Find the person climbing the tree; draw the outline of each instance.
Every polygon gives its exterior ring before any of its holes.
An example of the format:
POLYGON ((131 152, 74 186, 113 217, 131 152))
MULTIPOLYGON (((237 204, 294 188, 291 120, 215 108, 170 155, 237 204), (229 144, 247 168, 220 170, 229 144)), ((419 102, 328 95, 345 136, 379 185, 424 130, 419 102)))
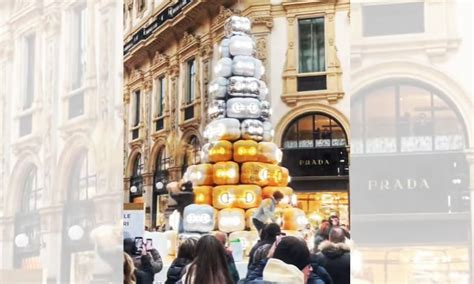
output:
POLYGON ((277 204, 283 199, 284 195, 279 191, 275 191, 271 197, 263 200, 258 208, 255 212, 252 217, 252 221, 256 229, 260 233, 266 223, 270 220, 274 223, 276 222, 275 209, 277 204))

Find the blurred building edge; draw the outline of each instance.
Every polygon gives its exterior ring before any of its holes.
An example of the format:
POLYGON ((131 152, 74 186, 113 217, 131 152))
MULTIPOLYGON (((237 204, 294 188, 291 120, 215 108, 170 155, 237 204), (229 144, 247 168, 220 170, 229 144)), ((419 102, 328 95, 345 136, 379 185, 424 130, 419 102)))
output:
POLYGON ((124 200, 130 202, 144 202, 146 206, 146 224, 151 227, 162 225, 170 212, 166 207, 168 196, 162 185, 180 179, 188 165, 199 163, 201 148, 204 144, 203 129, 209 122, 207 111, 211 98, 207 88, 214 77, 212 71, 219 57, 219 45, 224 36, 224 22, 232 15, 246 16, 252 20, 252 34, 256 43, 256 56, 263 62, 266 72, 262 79, 269 87, 269 99, 273 109, 271 121, 275 128, 274 141, 285 151, 282 165, 288 168, 292 177, 291 187, 295 189, 299 201, 298 205, 318 221, 332 213, 340 214, 344 223, 348 224, 348 201, 349 101, 342 87, 348 83, 342 69, 348 67, 349 53, 349 1, 265 0, 248 1, 222 0, 211 1, 195 0, 172 1, 143 1, 144 11, 137 10, 136 1, 126 1, 124 22, 125 31, 124 46, 124 119, 125 123, 124 148, 124 200))
POLYGON ((373 283, 406 283, 417 282, 472 283, 472 242, 473 160, 474 118, 472 88, 472 3, 461 1, 362 1, 351 2, 351 125, 352 129, 351 162, 351 196, 352 236, 362 255, 352 267, 365 268, 371 272, 363 271, 373 283))
POLYGON ((122 99, 121 95, 122 67, 121 4, 114 0, 86 1, 3 1, 0 5, 0 93, 0 186, 0 268, 4 273, 2 283, 24 283, 33 279, 30 270, 39 271, 40 279, 34 279, 34 283, 41 283, 41 278, 48 283, 93 283, 94 279, 108 277, 122 270, 122 256, 108 257, 103 255, 121 253, 121 214, 122 196, 121 192, 122 136, 122 99))

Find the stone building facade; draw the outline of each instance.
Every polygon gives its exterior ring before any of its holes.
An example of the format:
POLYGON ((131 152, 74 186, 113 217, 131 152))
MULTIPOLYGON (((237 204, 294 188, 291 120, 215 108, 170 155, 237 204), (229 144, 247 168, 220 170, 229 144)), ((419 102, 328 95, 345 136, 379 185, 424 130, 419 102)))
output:
MULTIPOLYGON (((348 80, 343 70, 349 66, 349 1, 268 0, 246 1, 219 0, 215 1, 126 1, 125 9, 124 60, 124 187, 124 202, 145 202, 147 209, 147 224, 155 226, 162 222, 167 197, 161 185, 180 179, 187 165, 199 162, 199 149, 206 142, 201 134, 208 121, 206 115, 209 102, 208 85, 213 78, 213 67, 217 61, 219 44, 224 35, 224 21, 234 14, 250 17, 253 27, 252 33, 256 41, 256 56, 263 61, 266 72, 264 79, 269 87, 269 97, 273 110, 272 122, 275 127, 275 142, 284 148, 283 142, 290 127, 302 117, 316 114, 337 126, 342 141, 339 146, 347 153, 349 149, 349 98, 345 96, 348 80)), ((320 188, 314 191, 332 191, 335 187, 344 194, 346 216, 348 211, 348 173, 339 175, 337 184, 328 180, 326 189, 320 188)), ((314 201, 307 200, 307 209, 315 207, 314 201)), ((309 180, 303 176, 294 178, 295 182, 309 180)), ((310 126, 305 126, 301 132, 313 131, 310 126)), ((305 188, 303 192, 312 192, 311 188, 305 188)), ((298 143, 296 138, 289 142, 298 143)))
MULTIPOLYGON (((2 141, 0 150, 0 283, 93 283, 101 269, 93 266, 96 259, 95 247, 102 236, 114 244, 113 227, 119 224, 122 201, 120 187, 122 157, 121 94, 121 8, 116 1, 3 1, 0 5, 0 86, 0 134, 2 141)), ((120 246, 120 227, 116 227, 118 241, 120 246)), ((117 268, 123 264, 118 260, 117 268)))

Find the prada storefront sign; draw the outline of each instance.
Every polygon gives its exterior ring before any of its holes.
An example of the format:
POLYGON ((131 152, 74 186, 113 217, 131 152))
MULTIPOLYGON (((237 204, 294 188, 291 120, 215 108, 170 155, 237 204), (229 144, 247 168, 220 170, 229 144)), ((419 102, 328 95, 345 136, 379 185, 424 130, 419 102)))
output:
POLYGON ((354 193, 351 197, 351 206, 353 214, 389 214, 422 213, 445 213, 462 212, 467 211, 469 202, 468 179, 469 168, 464 154, 460 153, 439 154, 431 153, 427 154, 386 156, 353 156, 351 160, 351 187, 354 193))
POLYGON ((336 148, 322 148, 300 149, 283 149, 283 156, 282 165, 289 169, 292 177, 315 176, 348 176, 348 155, 346 147, 340 147, 336 148))
POLYGON ((151 35, 167 21, 172 19, 176 17, 184 8, 190 4, 194 0, 180 0, 175 4, 170 6, 156 16, 153 22, 137 31, 133 36, 131 40, 126 43, 124 47, 124 56, 135 46, 141 41, 147 38, 151 35))

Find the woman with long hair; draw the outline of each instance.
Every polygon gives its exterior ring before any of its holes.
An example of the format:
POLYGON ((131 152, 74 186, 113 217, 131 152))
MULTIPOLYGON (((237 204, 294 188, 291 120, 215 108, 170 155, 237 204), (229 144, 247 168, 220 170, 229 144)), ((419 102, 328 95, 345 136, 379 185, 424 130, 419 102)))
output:
POLYGON ((196 246, 196 254, 195 258, 188 268, 186 273, 183 277, 184 284, 233 284, 227 265, 226 253, 222 244, 212 235, 205 235, 200 238, 196 246))
POLYGON ((124 266, 123 264, 124 270, 124 284, 134 284, 136 283, 135 274, 134 275, 135 269, 132 258, 126 253, 123 253, 124 259, 124 266))
POLYGON ((178 251, 176 259, 172 263, 169 268, 167 272, 167 279, 165 284, 174 284, 178 282, 181 278, 186 266, 194 260, 196 247, 197 239, 193 238, 188 238, 180 245, 178 251))

